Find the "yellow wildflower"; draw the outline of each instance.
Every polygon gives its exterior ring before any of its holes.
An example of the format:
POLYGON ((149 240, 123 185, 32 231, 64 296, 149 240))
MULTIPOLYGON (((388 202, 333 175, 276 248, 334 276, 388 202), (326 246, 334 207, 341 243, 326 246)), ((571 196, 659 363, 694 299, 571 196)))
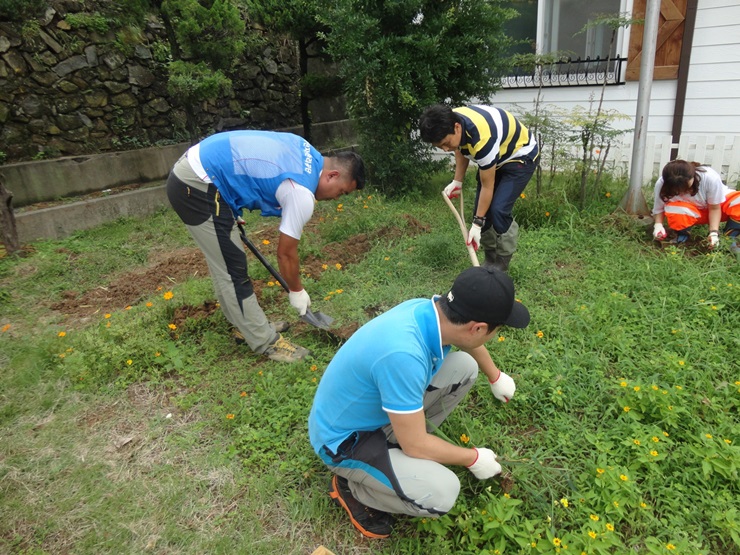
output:
POLYGON ((265 238, 262 242, 263 245, 269 245, 270 243, 270 241, 266 239, 265 238))
POLYGON ((675 550, 676 548, 675 544, 669 543, 666 545, 666 549, 669 550, 675 550))
POLYGON ((593 531, 589 531, 588 534, 592 539, 595 539, 597 536, 597 534, 593 531))
POLYGON ((127 365, 132 365, 133 361, 130 359, 129 358, 126 362, 127 365))
POLYGON ((714 437, 710 434, 708 433, 704 435, 706 436, 705 437, 708 439, 712 439, 714 437))
POLYGON ((147 302, 145 306, 148 307, 152 307, 153 305, 154 304, 150 301, 148 302, 147 302))
POLYGON ((624 406, 623 409, 624 412, 628 412, 632 409, 628 406, 624 406))
POLYGON ((106 313, 105 315, 104 313, 104 318, 108 319, 111 318, 111 314, 110 313, 106 313))
POLYGON ((498 339, 499 342, 501 342, 505 341, 505 337, 501 336, 499 336, 498 339))
POLYGON ((169 323, 171 324, 168 324, 169 329, 173 330, 177 329, 177 326, 173 323, 169 323))
POLYGON ((568 508, 569 504, 569 502, 567 498, 562 498, 560 501, 560 502, 564 508, 568 508))
POLYGON ((168 300, 172 299, 174 295, 172 291, 168 291, 163 294, 163 298, 166 300, 168 300))
POLYGON ((650 453, 651 456, 656 457, 658 456, 658 452, 655 450, 651 450, 650 453))
POLYGON ((593 521, 599 521, 600 519, 600 517, 598 515, 592 514, 591 513, 590 518, 593 521))
POLYGON ((614 527, 613 524, 609 523, 606 524, 606 529, 610 531, 614 531, 614 527))
POLYGON ((61 330, 58 334, 58 337, 64 337, 66 336, 66 332, 62 331, 61 330))
POLYGON ((536 334, 536 335, 538 338, 542 338, 544 335, 544 333, 540 330, 538 330, 536 334))
POLYGON ((599 475, 603 474, 605 471, 605 470, 601 468, 597 468, 596 471, 599 475))
POLYGON ((245 391, 241 391, 240 393, 240 397, 244 397, 248 395, 247 394, 245 391))
POLYGON ((633 442, 634 444, 639 446, 640 444, 641 446, 641 441, 638 439, 634 439, 633 442))
POLYGON ((341 270, 342 266, 340 263, 336 263, 335 266, 335 267, 337 270, 341 270))
POLYGON ((466 444, 470 441, 470 437, 463 433, 460 437, 461 442, 462 442, 466 444))
POLYGON ((232 420, 233 418, 234 420, 235 415, 231 413, 230 413, 226 415, 226 419, 232 420))
POLYGON ((622 381, 621 383, 620 381, 620 386, 623 387, 627 387, 628 383, 626 381, 622 381))
POLYGON ((3 333, 6 332, 11 328, 11 324, 5 324, 2 328, 1 330, 3 333))
POLYGON ((639 387, 641 386, 637 386, 633 387, 633 389, 635 392, 639 392, 641 388, 639 387))
POLYGON ((327 270, 328 269, 328 265, 326 264, 322 264, 322 268, 323 270, 327 270))
POLYGON ((553 544, 557 547, 559 547, 560 546, 562 542, 560 538, 556 537, 554 537, 552 541, 553 544))

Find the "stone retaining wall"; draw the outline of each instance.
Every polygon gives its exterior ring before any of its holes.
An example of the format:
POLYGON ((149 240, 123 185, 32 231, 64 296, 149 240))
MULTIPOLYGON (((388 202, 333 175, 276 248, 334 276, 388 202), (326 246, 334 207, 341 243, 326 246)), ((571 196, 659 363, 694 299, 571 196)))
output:
MULTIPOLYGON (((72 28, 65 18, 70 11, 83 9, 83 2, 65 2, 48 9, 37 28, 23 29, 19 23, 0 22, 0 149, 8 162, 120 150, 186 141, 185 116, 177 98, 172 98, 167 91, 166 57, 164 29, 159 21, 151 18, 140 37, 125 45, 114 29, 102 34, 82 28, 72 28)), ((300 124, 296 49, 291 41, 273 40, 258 55, 243 62, 233 76, 233 94, 216 102, 205 102, 195 108, 201 135, 234 128, 280 128, 300 124)))

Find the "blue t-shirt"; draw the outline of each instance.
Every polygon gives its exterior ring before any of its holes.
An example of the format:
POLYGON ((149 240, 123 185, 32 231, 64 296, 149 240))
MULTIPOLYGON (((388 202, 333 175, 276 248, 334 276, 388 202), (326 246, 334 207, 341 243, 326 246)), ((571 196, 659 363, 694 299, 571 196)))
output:
POLYGON ((423 409, 423 395, 451 347, 442 345, 438 318, 433 299, 415 299, 404 302, 364 325, 341 347, 325 371, 316 393, 309 418, 309 438, 317 454, 325 444, 333 453, 349 435, 356 431, 373 431, 391 423, 387 413, 412 413, 423 409))
POLYGON ((199 145, 199 154, 201 165, 229 207, 237 214, 244 208, 251 210, 260 209, 262 216, 280 216, 282 212, 274 193, 285 179, 291 179, 315 194, 323 164, 323 156, 302 137, 288 133, 264 131, 243 130, 218 133, 203 140, 199 145))

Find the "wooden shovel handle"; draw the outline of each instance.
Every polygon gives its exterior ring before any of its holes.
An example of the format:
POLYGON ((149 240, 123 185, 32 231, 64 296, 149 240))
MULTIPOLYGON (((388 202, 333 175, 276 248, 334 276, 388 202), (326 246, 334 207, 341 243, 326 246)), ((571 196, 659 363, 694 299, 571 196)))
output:
MULTIPOLYGON (((480 264, 475 250, 472 245, 467 245, 468 231, 462 218, 460 212, 458 212, 453 203, 443 191, 442 196, 458 222, 465 243, 473 266, 479 266, 480 264)), ((463 210, 463 202, 462 191, 460 191, 460 201, 461 213, 463 210)))

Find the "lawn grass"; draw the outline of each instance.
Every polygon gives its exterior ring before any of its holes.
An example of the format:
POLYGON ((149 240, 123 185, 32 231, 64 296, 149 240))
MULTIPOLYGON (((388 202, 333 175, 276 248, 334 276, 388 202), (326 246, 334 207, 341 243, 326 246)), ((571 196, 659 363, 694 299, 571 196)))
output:
MULTIPOLYGON (((292 365, 273 363, 232 344, 227 323, 219 312, 175 321, 180 310, 214 300, 208 277, 164 278, 163 285, 146 290, 129 306, 110 306, 91 316, 71 318, 49 308, 73 291, 91 293, 194 244, 169 209, 144 219, 127 219, 59 241, 36 243, 30 256, 0 262, 0 553, 190 553, 309 554, 320 544, 338 554, 653 553, 740 554, 740 446, 740 334, 740 265, 726 250, 709 253, 653 246, 648 230, 614 211, 624 190, 613 183, 581 214, 565 201, 562 190, 552 189, 536 199, 532 189, 514 208, 523 230, 511 271, 519 297, 530 309, 533 322, 524 330, 504 329, 489 346, 495 361, 517 380, 517 396, 505 406, 494 399, 483 380, 438 432, 456 443, 490 447, 501 456, 506 477, 480 482, 461 468, 462 493, 452 513, 437 520, 401 518, 391 539, 372 542, 359 537, 325 493, 329 475, 307 443, 306 420, 317 382, 337 347, 333 338, 300 322, 287 335, 314 352, 312 360, 292 365)), ((338 330, 358 324, 408 298, 443 293, 457 274, 470 264, 457 224, 437 192, 446 183, 432 183, 425 195, 392 201, 367 191, 337 202, 321 203, 300 247, 303 257, 326 258, 327 269, 304 280, 317 308, 336 318, 338 330), (363 233, 373 244, 362 257, 342 260, 363 233)), ((255 260, 249 262, 269 317, 296 320, 286 299, 255 260)), ((250 215, 248 230, 268 238, 268 221, 250 215)))

